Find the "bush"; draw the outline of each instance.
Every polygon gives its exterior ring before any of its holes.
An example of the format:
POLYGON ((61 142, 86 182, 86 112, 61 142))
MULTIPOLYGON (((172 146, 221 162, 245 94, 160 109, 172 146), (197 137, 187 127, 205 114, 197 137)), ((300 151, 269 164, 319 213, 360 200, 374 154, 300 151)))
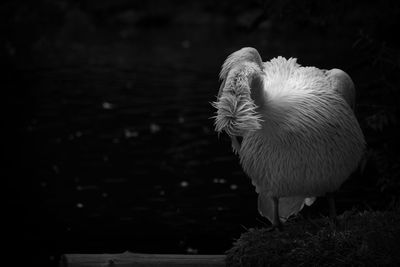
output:
POLYGON ((297 219, 285 225, 285 229, 281 232, 271 231, 267 229, 250 229, 239 238, 227 253, 227 266, 379 266, 383 265, 396 266, 400 265, 400 217, 399 208, 394 211, 378 212, 371 211, 363 212, 350 211, 338 217, 339 226, 333 226, 328 218, 323 218, 316 220, 297 219))

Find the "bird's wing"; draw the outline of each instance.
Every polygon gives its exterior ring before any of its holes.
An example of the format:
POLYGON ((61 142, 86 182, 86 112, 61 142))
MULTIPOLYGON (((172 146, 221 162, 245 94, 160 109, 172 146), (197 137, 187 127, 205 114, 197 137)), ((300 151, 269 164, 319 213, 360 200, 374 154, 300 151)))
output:
MULTIPOLYGON (((355 113, 355 99, 356 93, 354 84, 352 80, 349 75, 345 72, 339 69, 333 69, 325 72, 333 87, 346 101, 355 113)), ((359 167, 360 172, 364 171, 367 160, 367 156, 365 153, 360 162, 359 167)))
POLYGON ((333 89, 341 95, 353 110, 354 110, 355 104, 355 87, 353 82, 349 75, 345 72, 339 69, 332 69, 330 70, 325 72, 325 73, 327 77, 330 81, 333 89))

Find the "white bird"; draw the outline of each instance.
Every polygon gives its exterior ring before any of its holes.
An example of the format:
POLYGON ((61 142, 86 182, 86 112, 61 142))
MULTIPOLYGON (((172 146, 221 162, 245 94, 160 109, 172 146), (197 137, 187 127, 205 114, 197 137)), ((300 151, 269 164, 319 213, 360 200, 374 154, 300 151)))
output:
POLYGON ((301 67, 295 58, 278 57, 264 63, 255 48, 243 48, 229 56, 223 64, 220 76, 222 82, 217 99, 212 105, 217 109, 215 120, 215 131, 220 132, 224 131, 231 137, 233 150, 239 155, 242 167, 251 180, 258 195, 258 209, 261 215, 269 219, 274 227, 280 227, 291 215, 296 214, 306 205, 311 205, 317 197, 336 191, 357 167, 364 153, 365 147, 364 136, 353 111, 355 96, 355 89, 351 78, 343 71, 338 69, 322 70, 315 67, 301 67), (242 137, 241 144, 236 137, 242 137))

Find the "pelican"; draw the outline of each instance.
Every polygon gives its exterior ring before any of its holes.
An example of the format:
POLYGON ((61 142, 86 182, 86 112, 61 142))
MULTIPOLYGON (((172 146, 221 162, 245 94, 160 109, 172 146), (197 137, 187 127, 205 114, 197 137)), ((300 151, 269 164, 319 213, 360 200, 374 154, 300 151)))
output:
MULTIPOLYGON (((239 156, 241 166, 253 184, 258 195, 258 212, 271 222, 273 227, 279 229, 290 216, 296 214, 306 205, 311 205, 317 197, 326 195, 331 196, 357 167, 365 151, 365 140, 361 129, 353 111, 355 100, 355 88, 350 76, 340 69, 324 70, 313 67, 304 67, 297 63, 297 58, 277 57, 263 63, 257 50, 247 46, 231 54, 224 62, 220 74, 221 84, 216 101, 211 104, 216 108, 215 125, 216 132, 226 132, 231 139, 233 151, 239 156)), ((336 216, 333 199, 329 196, 330 204, 330 216, 336 216)))

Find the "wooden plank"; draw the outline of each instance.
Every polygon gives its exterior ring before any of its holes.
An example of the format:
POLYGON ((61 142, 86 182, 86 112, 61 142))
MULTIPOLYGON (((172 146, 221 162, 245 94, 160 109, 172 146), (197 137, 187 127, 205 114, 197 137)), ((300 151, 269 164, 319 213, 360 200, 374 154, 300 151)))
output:
POLYGON ((60 265, 60 267, 102 267, 110 266, 117 267, 175 267, 173 266, 182 267, 220 267, 225 266, 225 255, 190 255, 168 254, 143 254, 137 253, 126 252, 119 254, 67 254, 63 255, 60 265))

